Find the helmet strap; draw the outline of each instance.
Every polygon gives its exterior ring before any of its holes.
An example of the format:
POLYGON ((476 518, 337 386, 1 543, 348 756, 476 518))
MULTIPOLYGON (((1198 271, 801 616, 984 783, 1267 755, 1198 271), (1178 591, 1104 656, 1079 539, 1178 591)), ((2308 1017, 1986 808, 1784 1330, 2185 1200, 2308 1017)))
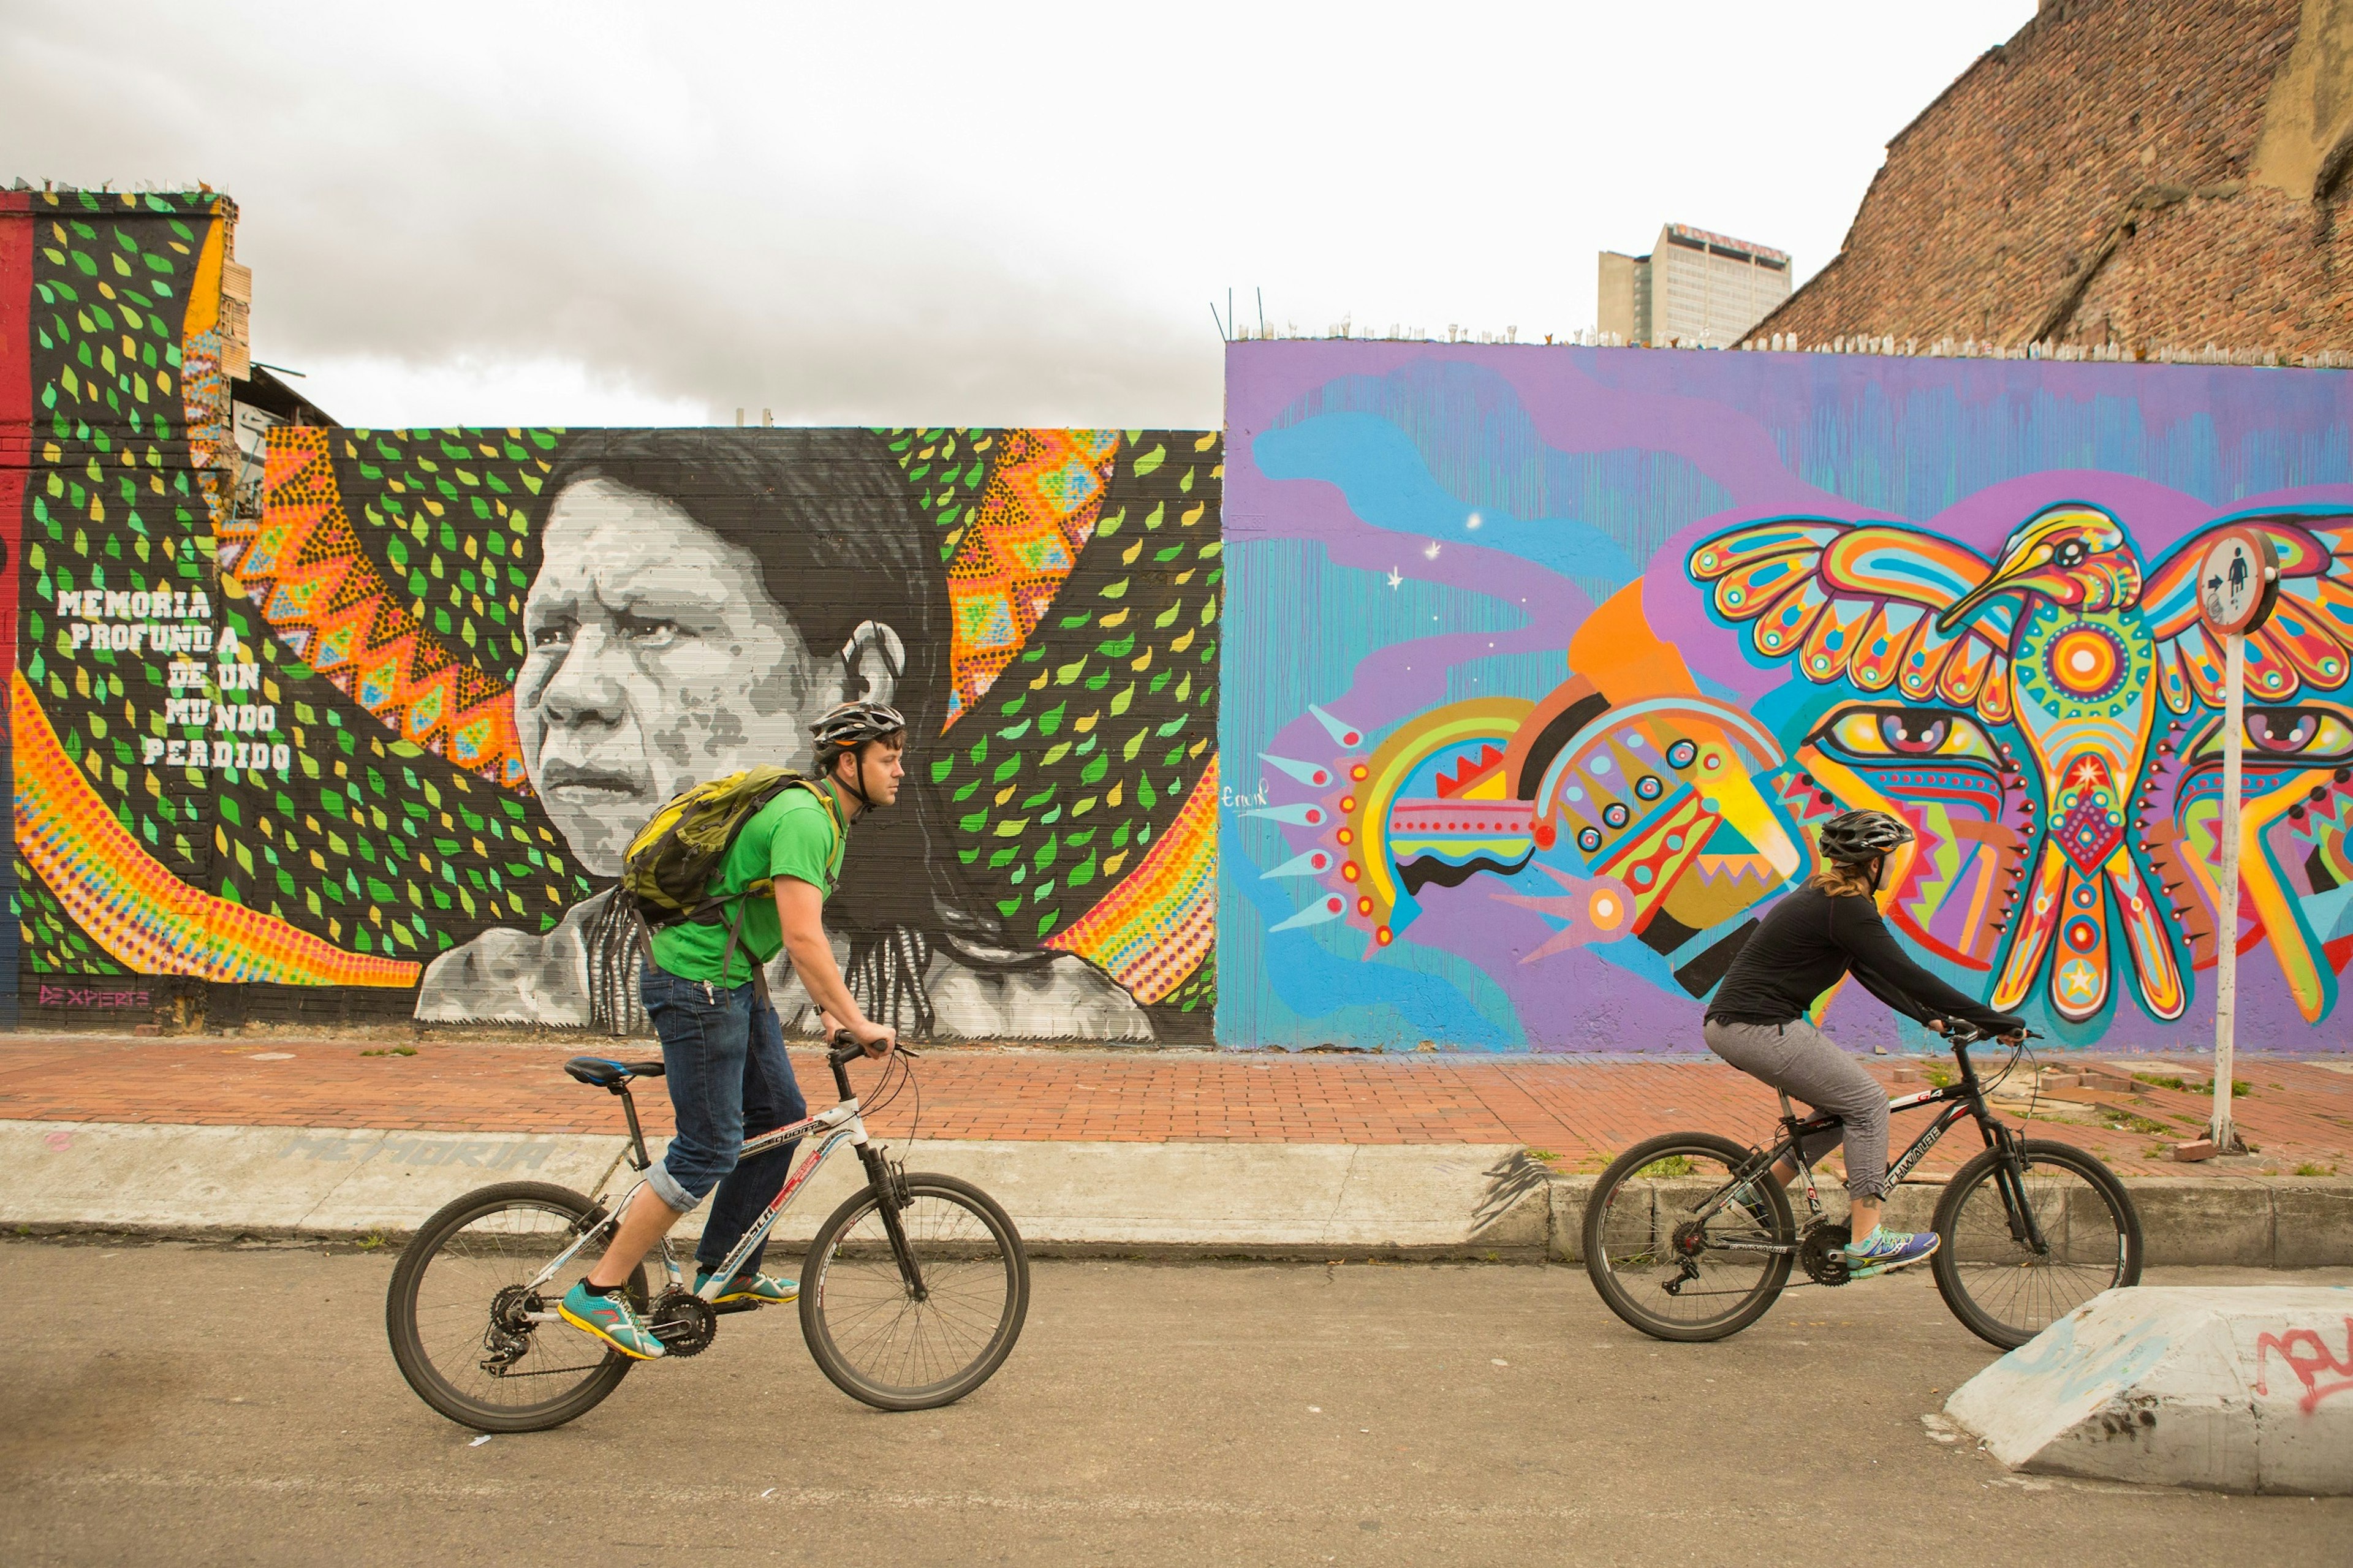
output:
POLYGON ((838 758, 832 773, 833 781, 838 787, 847 789, 860 803, 861 814, 876 808, 863 788, 863 743, 844 749, 853 763, 854 783, 845 782, 839 772, 838 758))

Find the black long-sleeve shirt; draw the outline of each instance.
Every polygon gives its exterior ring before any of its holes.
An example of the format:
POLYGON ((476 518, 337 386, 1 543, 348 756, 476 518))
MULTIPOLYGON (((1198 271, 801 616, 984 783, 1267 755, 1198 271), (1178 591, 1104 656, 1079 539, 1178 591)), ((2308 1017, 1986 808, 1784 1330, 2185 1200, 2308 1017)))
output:
POLYGON ((1848 972, 1888 1006, 1922 1023, 1957 1017, 1996 1034, 2016 1030, 2023 1021, 1978 1003, 1919 965, 1903 950, 1884 923, 1873 899, 1859 895, 1833 895, 1814 887, 1802 887, 1776 904, 1735 959, 1706 1009, 1706 1016, 1741 1023, 1784 1024, 1804 1016, 1818 996, 1848 972))

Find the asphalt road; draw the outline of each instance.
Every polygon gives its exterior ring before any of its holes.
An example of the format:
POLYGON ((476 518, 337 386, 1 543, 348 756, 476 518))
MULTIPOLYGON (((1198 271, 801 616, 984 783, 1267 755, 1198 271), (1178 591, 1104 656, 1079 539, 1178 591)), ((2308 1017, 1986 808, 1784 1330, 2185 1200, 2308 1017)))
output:
MULTIPOLYGON (((1617 1324, 1577 1269, 1525 1266, 1237 1266, 1040 1262, 1027 1335, 994 1383, 947 1411, 886 1416, 846 1400, 812 1366, 789 1310, 729 1318, 704 1356, 638 1370, 608 1402, 567 1429, 479 1442, 417 1401, 391 1363, 381 1322, 388 1256, 284 1248, 0 1243, 0 1562, 350 1564, 493 1562, 1321 1563, 2033 1563, 2166 1559, 2344 1564, 2353 1499, 2240 1498, 2011 1478, 1984 1454, 1933 1441, 1920 1419, 1993 1354, 1952 1321, 1925 1277, 1792 1291, 1759 1326, 1716 1346, 1658 1345, 1617 1324)), ((2353 1282, 2353 1269, 2287 1277, 2200 1269, 2157 1280, 2353 1282)))

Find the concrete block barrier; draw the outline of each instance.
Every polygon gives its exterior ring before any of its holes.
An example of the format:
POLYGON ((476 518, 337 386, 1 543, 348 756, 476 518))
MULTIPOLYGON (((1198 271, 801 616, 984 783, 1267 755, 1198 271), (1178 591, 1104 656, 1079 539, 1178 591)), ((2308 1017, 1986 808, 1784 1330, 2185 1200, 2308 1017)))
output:
POLYGON ((1961 1386, 1947 1403, 1945 1414, 2012 1469, 2245 1492, 2353 1495, 2353 1288, 2265 1287, 2116 1289, 2096 1297, 1961 1386))

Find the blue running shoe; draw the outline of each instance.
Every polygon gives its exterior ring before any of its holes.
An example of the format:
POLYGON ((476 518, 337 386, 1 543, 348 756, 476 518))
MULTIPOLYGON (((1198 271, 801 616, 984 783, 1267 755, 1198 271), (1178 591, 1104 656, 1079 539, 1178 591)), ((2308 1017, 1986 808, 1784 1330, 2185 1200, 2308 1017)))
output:
POLYGON ((641 1314, 631 1306, 624 1295, 607 1296, 589 1293, 585 1279, 575 1283, 558 1304, 561 1319, 635 1360, 649 1360, 663 1357, 667 1352, 641 1314))
MULTIPOLYGON (((750 1301, 764 1305, 788 1304, 797 1300, 798 1289, 797 1280, 756 1274, 737 1277, 713 1299, 715 1304, 750 1301)), ((694 1289, 697 1295, 702 1292, 712 1277, 710 1270, 698 1271, 694 1289)))
POLYGON ((1842 1250, 1851 1279, 1865 1278, 1904 1268, 1928 1259, 1938 1248, 1941 1239, 1934 1233, 1894 1233, 1881 1226, 1859 1241, 1851 1241, 1842 1250))

